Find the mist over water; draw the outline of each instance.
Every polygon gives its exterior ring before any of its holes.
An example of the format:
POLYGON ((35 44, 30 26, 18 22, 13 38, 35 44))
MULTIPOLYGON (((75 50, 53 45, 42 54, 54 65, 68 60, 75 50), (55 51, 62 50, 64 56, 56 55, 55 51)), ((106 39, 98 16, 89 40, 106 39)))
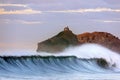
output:
POLYGON ((38 79, 47 80, 67 80, 65 79, 72 80, 85 80, 92 79, 92 80, 96 79, 103 80, 101 79, 119 80, 120 72, 120 57, 119 53, 112 51, 102 46, 95 44, 84 44, 84 45, 73 47, 66 48, 64 51, 56 53, 52 53, 42 52, 38 53, 35 51, 7 51, 0 54, 0 79, 4 79, 23 80, 29 79, 30 80, 40 80, 38 79), (108 65, 109 66, 103 67, 98 64, 98 60, 101 60, 99 59, 104 59, 108 65), (68 77, 71 76, 72 76, 72 78, 68 77))

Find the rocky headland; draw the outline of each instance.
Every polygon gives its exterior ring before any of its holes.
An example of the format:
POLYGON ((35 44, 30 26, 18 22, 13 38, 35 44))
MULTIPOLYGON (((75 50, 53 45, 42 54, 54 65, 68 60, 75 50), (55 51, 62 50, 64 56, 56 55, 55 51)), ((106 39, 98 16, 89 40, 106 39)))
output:
POLYGON ((87 43, 93 43, 101 45, 112 50, 116 52, 119 52, 120 54, 120 39, 109 33, 105 32, 95 32, 89 33, 89 32, 81 34, 74 34, 71 30, 70 31, 68 27, 65 27, 63 31, 59 33, 55 36, 51 38, 46 40, 39 43, 38 44, 37 52, 43 51, 46 52, 57 52, 62 51, 66 48, 70 46, 74 46, 81 45, 87 43))
POLYGON ((66 47, 73 46, 77 45, 79 43, 77 38, 77 34, 76 36, 71 30, 70 31, 68 27, 67 27, 63 29, 65 30, 59 33, 55 36, 49 39, 39 43, 38 44, 37 52, 43 51, 48 52, 58 52, 64 50, 66 47))

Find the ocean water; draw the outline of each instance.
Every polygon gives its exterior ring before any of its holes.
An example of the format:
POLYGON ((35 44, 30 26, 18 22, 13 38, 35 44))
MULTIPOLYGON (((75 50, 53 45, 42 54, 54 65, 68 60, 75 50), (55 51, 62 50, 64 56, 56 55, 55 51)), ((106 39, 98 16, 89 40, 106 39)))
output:
POLYGON ((119 53, 114 52, 102 46, 95 44, 85 44, 80 46, 74 47, 70 47, 66 49, 62 52, 56 53, 50 53, 42 52, 38 53, 34 51, 10 51, 2 52, 0 55, 0 80, 120 80, 120 57, 119 53))

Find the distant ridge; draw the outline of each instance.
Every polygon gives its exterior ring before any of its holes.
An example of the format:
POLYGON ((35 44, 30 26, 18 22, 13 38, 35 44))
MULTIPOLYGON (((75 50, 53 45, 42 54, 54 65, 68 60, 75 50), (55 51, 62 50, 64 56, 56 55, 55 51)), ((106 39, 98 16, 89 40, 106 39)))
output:
POLYGON ((46 52, 57 52, 62 51, 66 48, 70 46, 75 46, 87 43, 94 43, 99 44, 116 52, 119 52, 120 54, 120 39, 109 33, 105 32, 95 32, 91 33, 87 32, 88 33, 79 34, 77 35, 72 32, 67 26, 66 28, 65 26, 64 31, 62 31, 55 36, 49 39, 39 43, 38 44, 37 52, 43 51, 46 52))

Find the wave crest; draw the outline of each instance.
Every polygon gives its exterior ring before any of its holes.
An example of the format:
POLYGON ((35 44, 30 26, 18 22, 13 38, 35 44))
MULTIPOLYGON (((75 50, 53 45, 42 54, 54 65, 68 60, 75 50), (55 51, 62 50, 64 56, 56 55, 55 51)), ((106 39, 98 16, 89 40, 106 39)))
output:
MULTIPOLYGON (((18 69, 21 68, 27 72, 28 73, 30 73, 32 70, 36 72, 37 71, 38 73, 45 72, 66 72, 75 72, 73 71, 82 72, 105 72, 110 71, 114 72, 119 72, 120 68, 120 57, 119 53, 114 52, 102 46, 95 44, 85 44, 80 46, 74 47, 70 47, 66 49, 62 52, 56 53, 50 53, 42 52, 38 53, 34 52, 18 51, 16 53, 12 52, 8 52, 1 54, 0 63, 1 64, 0 66, 1 70, 2 68, 6 70, 6 69, 10 69, 5 66, 11 66, 11 67, 14 71, 14 67, 18 72, 20 72, 22 71, 18 69), (18 68, 15 68, 16 66, 18 68), (30 71, 28 70, 29 68, 30 70, 30 71), (42 70, 44 71, 41 71, 42 70)), ((24 73, 26 72, 21 72, 24 73)))

